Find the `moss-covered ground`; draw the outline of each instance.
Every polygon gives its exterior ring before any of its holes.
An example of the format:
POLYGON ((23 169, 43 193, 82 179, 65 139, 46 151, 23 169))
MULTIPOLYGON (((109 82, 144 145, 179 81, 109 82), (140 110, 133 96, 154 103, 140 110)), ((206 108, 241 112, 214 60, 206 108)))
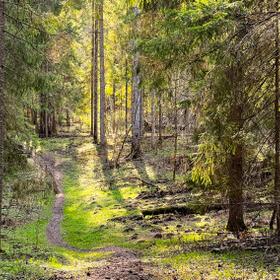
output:
MULTIPOLYGON (((247 250, 241 246, 229 246, 240 244, 251 235, 259 237, 268 234, 266 230, 260 231, 260 227, 267 228, 268 212, 250 213, 247 217, 247 221, 253 228, 247 236, 240 240, 225 231, 226 219, 226 211, 211 212, 198 215, 186 215, 171 213, 153 216, 142 216, 141 210, 155 208, 161 206, 170 207, 176 204, 184 205, 190 202, 207 201, 210 196, 212 200, 222 195, 210 189, 206 198, 198 187, 182 184, 186 181, 187 163, 182 162, 178 172, 178 183, 171 183, 172 169, 172 143, 168 141, 158 150, 151 149, 148 140, 144 147, 145 155, 141 161, 122 161, 119 168, 114 169, 110 168, 111 159, 115 158, 117 153, 110 142, 106 151, 92 144, 90 137, 80 136, 78 137, 56 138, 42 141, 39 150, 44 153, 51 152, 55 157, 59 167, 64 174, 63 185, 65 195, 64 216, 62 227, 63 238, 71 246, 89 250, 113 245, 128 248, 141 253, 142 259, 176 271, 179 279, 278 279, 280 275, 278 249, 277 245, 270 250, 247 250), (153 184, 145 184, 146 181, 153 184)), ((3 233, 4 239, 0 262, 0 279, 48 279, 55 274, 66 278, 70 275, 75 279, 86 279, 86 270, 97 265, 111 253, 80 253, 53 246, 47 242, 45 233, 47 224, 52 214, 52 207, 54 196, 50 186, 44 181, 38 188, 39 192, 28 193, 13 204, 5 217, 12 222, 6 226, 3 233), (26 210, 30 213, 27 220, 17 217, 26 217, 26 210), (17 203, 28 206, 21 208, 17 203)), ((179 154, 188 156, 183 144, 179 154)), ((5 196, 8 201, 10 192, 6 191, 5 196)), ((124 156, 128 151, 128 145, 124 150, 124 156)))

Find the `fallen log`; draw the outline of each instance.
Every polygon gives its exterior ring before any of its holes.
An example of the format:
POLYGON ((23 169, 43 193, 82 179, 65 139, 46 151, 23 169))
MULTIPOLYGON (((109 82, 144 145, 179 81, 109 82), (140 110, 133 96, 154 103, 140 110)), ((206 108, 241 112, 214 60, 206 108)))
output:
MULTIPOLYGON (((160 207, 152 209, 142 209, 141 211, 144 216, 156 215, 167 214, 178 214, 185 215, 198 214, 202 215, 209 212, 214 211, 227 210, 229 206, 229 204, 225 203, 208 204, 198 203, 190 203, 186 205, 160 207)), ((268 210, 273 209, 274 205, 273 203, 248 203, 244 204, 244 206, 248 213, 249 212, 260 211, 260 210, 264 209, 268 210)))
POLYGON ((216 211, 225 210, 225 209, 222 205, 218 204, 208 205, 195 205, 189 204, 187 205, 177 206, 173 206, 161 207, 153 209, 147 209, 141 210, 142 214, 145 216, 153 215, 170 214, 180 214, 184 215, 199 214, 204 214, 211 211, 216 211))
POLYGON ((154 183, 148 180, 138 177, 130 177, 126 178, 126 180, 130 180, 137 181, 137 180, 141 182, 143 184, 151 187, 158 188, 158 186, 154 183))

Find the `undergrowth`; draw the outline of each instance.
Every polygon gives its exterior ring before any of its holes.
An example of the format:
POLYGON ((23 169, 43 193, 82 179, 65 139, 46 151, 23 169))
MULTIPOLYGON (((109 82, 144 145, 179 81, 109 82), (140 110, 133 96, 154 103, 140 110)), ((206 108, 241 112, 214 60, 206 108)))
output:
MULTIPOLYGON (((141 199, 141 194, 155 191, 139 180, 130 180, 136 177, 152 182, 160 178, 166 179, 169 183, 172 175, 172 167, 167 158, 172 156, 172 149, 166 143, 162 151, 146 151, 148 159, 137 162, 128 161, 121 164, 119 169, 110 169, 110 160, 114 156, 112 150, 105 151, 92 144, 90 138, 80 137, 73 138, 60 138, 41 141, 40 152, 46 153, 50 152, 54 154, 59 165, 64 174, 63 185, 65 195, 64 218, 61 226, 64 240, 70 245, 82 249, 92 249, 110 246, 120 246, 141 252, 144 261, 156 263, 164 269, 175 269, 180 279, 277 279, 280 275, 277 256, 260 252, 237 251, 228 249, 217 253, 212 253, 210 245, 214 242, 222 242, 229 239, 235 240, 234 236, 228 235, 225 230, 226 213, 222 211, 203 215, 181 216, 176 214, 142 217, 141 209, 155 207, 162 203, 177 203, 157 196, 146 199, 141 199), (161 159, 166 163, 166 167, 160 163, 161 159)), ((37 185, 38 195, 26 192, 25 201, 31 200, 30 217, 29 221, 21 221, 14 225, 6 228, 4 232, 4 240, 0 263, 0 279, 8 280, 13 279, 47 279, 57 273, 64 273, 79 277, 89 268, 97 265, 98 261, 108 257, 109 253, 79 253, 52 246, 47 242, 45 233, 47 224, 52 214, 52 206, 54 199, 54 195, 48 183, 37 185)), ((180 199, 185 195, 189 195, 189 199, 199 199, 200 190, 190 193, 175 194, 171 196, 180 199)), ((16 220, 15 213, 22 217, 27 214, 19 212, 26 210, 11 211, 11 220, 16 220)), ((165 191, 169 190, 171 186, 164 184, 159 184, 160 188, 165 191)), ((184 177, 182 172, 178 179, 183 181, 184 177)), ((262 213, 263 217, 268 217, 270 213, 262 213)), ((187 152, 182 149, 181 153, 187 152)), ((252 233, 258 230, 254 229, 252 233)))

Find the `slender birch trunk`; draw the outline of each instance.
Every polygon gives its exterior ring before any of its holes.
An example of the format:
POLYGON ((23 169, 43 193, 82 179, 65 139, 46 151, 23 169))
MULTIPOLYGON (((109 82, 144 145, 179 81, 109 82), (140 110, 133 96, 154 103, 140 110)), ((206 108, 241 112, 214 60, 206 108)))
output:
POLYGON ((92 33, 91 31, 92 39, 92 50, 91 55, 92 53, 91 62, 91 118, 90 122, 91 124, 91 128, 90 133, 92 137, 94 134, 94 87, 95 81, 94 70, 95 60, 94 62, 95 54, 95 2, 96 1, 92 0, 92 33))
POLYGON ((127 135, 128 132, 128 87, 129 83, 128 76, 128 63, 126 59, 126 63, 125 68, 126 66, 125 73, 126 71, 125 76, 125 129, 127 135))
POLYGON ((174 133, 174 158, 173 175, 173 180, 175 183, 176 179, 177 163, 177 159, 178 141, 178 117, 177 100, 177 82, 178 78, 176 76, 175 79, 176 77, 174 84, 175 84, 174 91, 174 115, 175 113, 174 120, 174 126, 175 124, 174 133))
MULTIPOLYGON (((141 80, 140 75, 140 56, 139 51, 136 50, 136 39, 135 37, 134 47, 133 68, 132 91, 132 141, 131 152, 132 158, 136 159, 141 156, 141 125, 142 105, 142 99, 140 85, 141 80)), ((139 10, 136 6, 134 9, 134 13, 136 17, 139 15, 139 10)), ((135 20, 136 21, 134 29, 136 35, 138 28, 137 17, 135 20)))
POLYGON ((141 100, 142 100, 141 96, 141 92, 139 87, 140 85, 140 81, 139 60, 139 53, 136 53, 133 60, 133 93, 132 114, 132 158, 139 158, 141 154, 141 100))
POLYGON ((113 81, 113 119, 112 126, 113 134, 117 133, 116 132, 116 83, 117 82, 113 81))
POLYGON ((100 35, 100 142, 101 146, 105 146, 106 142, 105 127, 105 86, 106 88, 105 81, 105 76, 104 45, 104 1, 100 0, 99 11, 99 15, 100 35))
POLYGON ((145 90, 144 88, 140 90, 140 114, 141 112, 140 119, 140 124, 141 128, 140 135, 141 139, 144 135, 144 131, 145 133, 144 128, 144 102, 145 90))
POLYGON ((158 116, 159 114, 158 119, 159 117, 158 122, 158 127, 159 125, 158 132, 158 144, 160 148, 162 145, 162 92, 160 91, 158 95, 158 107, 159 109, 158 116))
POLYGON ((155 90, 152 90, 151 108, 152 128, 152 147, 155 148, 155 138, 156 128, 155 121, 156 117, 155 110, 155 90))
POLYGON ((98 144, 98 64, 99 38, 98 40, 99 36, 98 28, 99 30, 98 10, 98 5, 96 1, 95 0, 94 7, 94 14, 95 18, 94 29, 94 67, 93 71, 94 83, 93 88, 94 94, 93 99, 93 119, 94 117, 93 126, 93 130, 94 128, 93 135, 94 143, 98 144))

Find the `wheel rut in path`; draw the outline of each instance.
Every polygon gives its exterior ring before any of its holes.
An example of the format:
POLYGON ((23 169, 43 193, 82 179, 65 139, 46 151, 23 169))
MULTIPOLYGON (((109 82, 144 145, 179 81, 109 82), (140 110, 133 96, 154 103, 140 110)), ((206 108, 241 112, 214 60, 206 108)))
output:
MULTIPOLYGON (((105 280, 109 279, 114 280, 145 280, 162 279, 163 274, 169 277, 164 279, 179 279, 170 271, 161 273, 157 267, 143 263, 134 252, 123 248, 114 246, 91 250, 87 250, 74 247, 66 243, 63 239, 61 231, 61 223, 63 219, 63 214, 65 198, 62 185, 63 173, 57 165, 52 154, 47 154, 37 158, 37 161, 53 179, 54 190, 56 194, 54 205, 53 204, 52 216, 48 224, 46 231, 47 238, 50 244, 77 252, 83 252, 87 253, 96 252, 113 252, 112 256, 110 257, 98 267, 89 268, 85 275, 81 276, 81 278, 73 278, 76 279, 105 280)), ((62 276, 57 276, 56 280, 65 279, 74 279, 62 276)))

